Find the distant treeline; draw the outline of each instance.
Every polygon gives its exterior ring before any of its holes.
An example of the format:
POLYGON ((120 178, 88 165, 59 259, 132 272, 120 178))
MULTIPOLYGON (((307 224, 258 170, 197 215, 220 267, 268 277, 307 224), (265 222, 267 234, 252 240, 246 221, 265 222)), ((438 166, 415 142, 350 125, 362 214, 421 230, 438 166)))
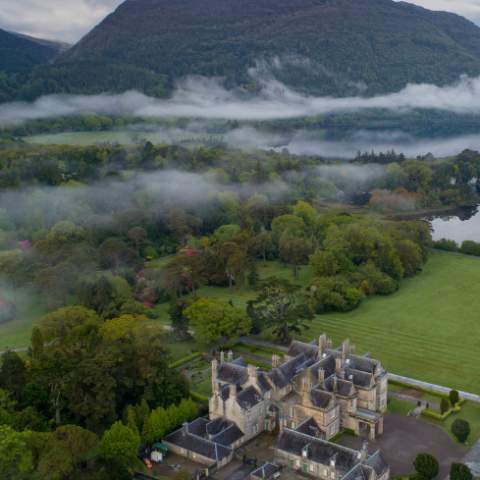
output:
POLYGON ((457 241, 445 239, 444 238, 437 241, 433 241, 433 245, 435 249, 451 252, 456 252, 468 255, 480 256, 480 242, 477 242, 470 240, 463 241, 460 245, 456 242, 457 241))

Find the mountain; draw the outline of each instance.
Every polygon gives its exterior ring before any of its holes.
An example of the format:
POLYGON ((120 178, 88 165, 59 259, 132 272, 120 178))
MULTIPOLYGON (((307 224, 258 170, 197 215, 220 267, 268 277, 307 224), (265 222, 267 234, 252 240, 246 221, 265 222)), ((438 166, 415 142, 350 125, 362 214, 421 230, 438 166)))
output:
POLYGON ((410 82, 425 82, 443 85, 455 81, 461 74, 480 75, 480 28, 458 15, 442 12, 433 12, 407 3, 388 0, 127 0, 72 48, 60 56, 53 67, 40 69, 33 83, 36 88, 25 91, 30 98, 41 90, 54 91, 93 93, 103 91, 118 91, 134 88, 159 96, 169 94, 176 80, 186 75, 223 76, 228 87, 242 85, 250 89, 256 89, 255 78, 247 73, 254 66, 258 75, 271 75, 297 90, 318 95, 369 95, 397 91, 410 82))
POLYGON ((63 52, 65 51, 68 46, 64 44, 46 40, 33 38, 25 35, 0 30, 0 72, 5 72, 10 74, 17 73, 24 73, 28 72, 38 65, 47 64, 51 62, 63 52))

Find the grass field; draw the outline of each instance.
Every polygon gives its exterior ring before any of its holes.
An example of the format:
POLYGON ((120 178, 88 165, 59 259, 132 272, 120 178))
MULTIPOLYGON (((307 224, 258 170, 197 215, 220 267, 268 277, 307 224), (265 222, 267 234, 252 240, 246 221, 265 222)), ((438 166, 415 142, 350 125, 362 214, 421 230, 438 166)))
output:
MULTIPOLYGON (((344 314, 337 313, 317 316, 308 331, 303 334, 304 340, 312 340, 325 331, 337 344, 348 336, 357 347, 357 353, 369 352, 373 356, 380 359, 388 370, 400 374, 439 384, 480 394, 480 376, 477 371, 477 364, 480 359, 480 258, 447 253, 433 252, 422 274, 403 283, 399 292, 391 296, 369 298, 355 311, 344 314)), ((27 347, 33 322, 44 313, 40 298, 28 292, 22 292, 22 298, 18 305, 18 319, 13 322, 0 326, 0 350, 6 347, 27 347)), ((247 301, 257 296, 253 290, 243 288, 235 289, 206 287, 199 290, 199 295, 219 298, 227 301, 232 300, 236 306, 244 307, 247 301)), ((277 262, 270 262, 266 264, 259 263, 259 274, 263 278, 273 275, 292 279, 291 270, 277 262)), ((190 344, 170 345, 175 360, 195 350, 195 346, 190 344)), ((168 323, 167 303, 156 307, 157 322, 168 323)), ((310 268, 302 268, 297 282, 304 284, 311 278, 310 268)))
MULTIPOLYGON (((403 282, 400 290, 392 296, 369 298, 359 308, 349 313, 335 313, 317 316, 308 331, 303 334, 303 339, 310 340, 326 332, 337 344, 347 337, 356 345, 358 353, 369 353, 382 361, 386 368, 394 373, 480 394, 480 376, 476 370, 480 354, 480 258, 433 251, 423 272, 419 275, 403 282)), ((230 290, 225 288, 202 288, 198 295, 221 298, 226 301, 231 300, 238 306, 244 306, 247 301, 255 297, 255 293, 247 289, 230 290)), ((291 278, 291 270, 274 261, 259 267, 259 272, 262 278, 273 275, 291 278)), ((302 268, 298 282, 305 283, 312 276, 309 268, 302 268)))
MULTIPOLYGON (((33 325, 46 311, 46 310, 39 295, 29 289, 17 289, 14 295, 11 299, 15 301, 17 306, 17 318, 10 322, 4 324, 0 324, 0 351, 10 348, 23 348, 28 347, 30 340, 31 332, 33 325)), ((8 299, 14 294, 9 292, 8 299)))
POLYGON ((359 353, 368 352, 383 362, 387 369, 395 373, 480 394, 480 378, 477 367, 480 356, 480 297, 478 288, 480 284, 480 258, 446 253, 433 252, 422 274, 403 283, 400 291, 391 296, 370 298, 355 311, 345 314, 330 314, 316 317, 311 329, 303 335, 305 339, 315 338, 324 331, 332 337, 336 343, 348 336, 356 346, 359 353))

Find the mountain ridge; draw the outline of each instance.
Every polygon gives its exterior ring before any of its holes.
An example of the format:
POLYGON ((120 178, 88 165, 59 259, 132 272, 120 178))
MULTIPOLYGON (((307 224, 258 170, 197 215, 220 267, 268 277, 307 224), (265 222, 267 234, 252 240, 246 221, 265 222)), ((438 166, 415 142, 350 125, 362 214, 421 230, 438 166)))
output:
POLYGON ((16 73, 24 73, 28 72, 37 66, 50 63, 69 47, 67 44, 33 37, 15 32, 12 32, 0 29, 0 70, 9 74, 16 73))
POLYGON ((155 96, 166 96, 171 93, 177 80, 189 74, 224 78, 227 88, 241 86, 254 92, 258 86, 248 73, 251 68, 259 64, 282 83, 302 93, 337 96, 382 94, 400 90, 408 83, 430 83, 442 86, 452 83, 462 75, 480 76, 480 27, 453 13, 435 12, 404 2, 383 0, 127 0, 95 27, 74 46, 59 56, 54 65, 37 69, 30 82, 23 90, 22 97, 33 98, 40 93, 80 93, 119 92, 129 89, 136 89, 155 96))

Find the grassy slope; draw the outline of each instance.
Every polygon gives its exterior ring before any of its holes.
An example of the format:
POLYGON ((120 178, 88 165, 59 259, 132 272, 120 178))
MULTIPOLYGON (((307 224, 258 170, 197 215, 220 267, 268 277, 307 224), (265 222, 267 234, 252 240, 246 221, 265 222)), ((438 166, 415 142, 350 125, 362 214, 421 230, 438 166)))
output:
POLYGON ((0 352, 7 348, 23 348, 29 346, 31 332, 34 322, 43 315, 46 311, 45 307, 40 296, 32 291, 27 289, 18 289, 15 295, 17 307, 17 318, 13 321, 0 325, 0 352))
POLYGON ((347 336, 356 344, 358 352, 369 352, 380 359, 389 370, 396 373, 473 392, 480 393, 480 377, 475 373, 480 349, 480 324, 479 320, 480 300, 476 287, 480 281, 480 259, 471 257, 434 252, 422 274, 405 282, 399 292, 389 297, 376 297, 365 302, 356 310, 347 314, 331 314, 317 317, 310 331, 304 335, 306 339, 326 331, 337 342, 347 336))
MULTIPOLYGON (((367 300, 355 311, 345 314, 335 313, 316 317, 309 331, 304 334, 304 339, 313 339, 324 331, 337 343, 347 336, 356 344, 359 353, 368 351, 383 362, 386 367, 393 372, 460 389, 480 393, 480 376, 475 374, 480 346, 480 297, 477 293, 477 286, 480 282, 480 258, 434 252, 421 275, 404 282, 399 292, 390 297, 378 297, 367 300)), ((23 301, 19 302, 19 320, 0 326, 0 350, 6 346, 15 347, 27 347, 33 321, 43 313, 39 298, 25 293, 23 301)), ((247 289, 203 288, 198 294, 202 296, 212 296, 232 301, 239 306, 244 306, 247 301, 255 297, 255 292, 247 289)), ((260 264, 259 273, 263 278, 273 275, 291 278, 291 270, 275 262, 271 262, 266 265, 260 264)), ((195 346, 176 344, 172 357, 178 358, 195 350, 195 346)), ((161 322, 168 322, 167 305, 160 305, 157 311, 161 322)), ((308 268, 303 268, 298 282, 306 283, 312 274, 308 268)))
MULTIPOLYGON (((348 336, 356 344, 358 353, 370 352, 374 357, 378 357, 391 372, 480 394, 480 377, 475 372, 480 346, 480 298, 476 287, 480 282, 480 258, 437 252, 433 252, 422 274, 403 283, 399 292, 391 296, 367 299, 357 310, 345 314, 333 313, 316 317, 310 329, 302 337, 311 340, 325 331, 337 343, 348 336)), ((227 301, 231 299, 237 306, 242 306, 256 294, 247 289, 231 290, 223 288, 202 288, 199 295, 221 298, 227 301)), ((273 262, 258 269, 262 277, 273 275, 291 278, 291 270, 273 262)), ((301 270, 299 281, 304 284, 311 277, 308 267, 301 270)))

